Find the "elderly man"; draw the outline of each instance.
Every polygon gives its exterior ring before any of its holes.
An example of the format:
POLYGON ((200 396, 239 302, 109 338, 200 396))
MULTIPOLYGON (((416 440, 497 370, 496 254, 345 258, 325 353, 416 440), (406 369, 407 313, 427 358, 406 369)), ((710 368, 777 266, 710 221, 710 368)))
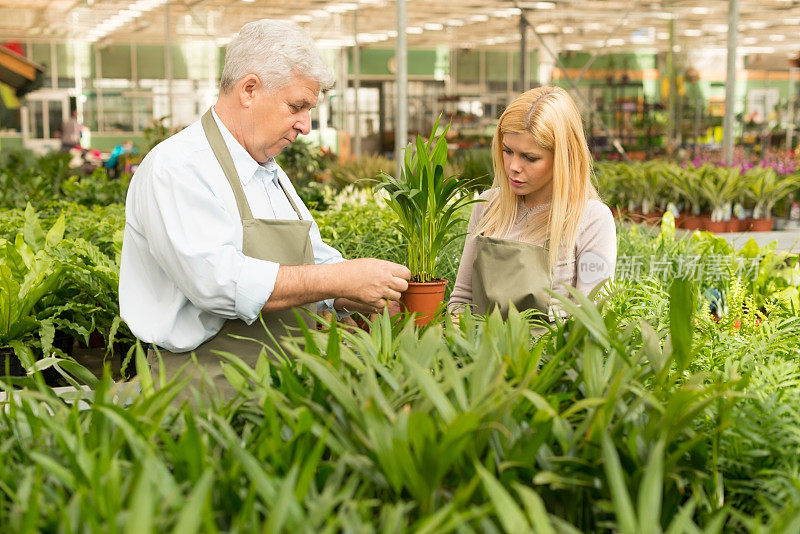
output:
POLYGON ((262 19, 245 25, 227 47, 218 101, 200 120, 156 146, 144 159, 134 175, 128 194, 120 276, 120 305, 122 317, 140 340, 159 346, 168 377, 174 375, 189 359, 191 350, 218 388, 227 389, 217 351, 231 352, 253 366, 263 345, 243 338, 253 338, 266 343, 285 334, 286 325, 296 324, 294 308, 317 304, 317 309, 375 312, 401 296, 411 275, 405 266, 377 259, 344 260, 338 251, 322 242, 318 227, 275 159, 282 149, 310 130, 310 110, 316 105, 320 91, 331 86, 333 77, 308 35, 294 23, 262 19), (268 332, 259 323, 262 316, 268 332))

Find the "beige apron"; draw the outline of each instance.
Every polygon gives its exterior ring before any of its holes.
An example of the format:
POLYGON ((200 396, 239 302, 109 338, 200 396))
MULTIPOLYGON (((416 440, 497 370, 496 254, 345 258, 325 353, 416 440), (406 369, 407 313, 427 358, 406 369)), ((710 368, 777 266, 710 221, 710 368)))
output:
MULTIPOLYGON (((271 220, 254 218, 229 151, 209 108, 202 118, 201 123, 214 153, 234 193, 243 227, 243 241, 242 252, 249 257, 278 263, 282 265, 305 265, 314 263, 314 256, 309 234, 312 221, 304 220, 296 205, 282 184, 283 191, 300 220, 271 220)), ((206 374, 212 379, 217 390, 228 398, 233 396, 234 390, 223 374, 218 352, 230 352, 254 368, 263 347, 262 343, 275 348, 259 319, 250 325, 239 319, 226 320, 220 331, 193 351, 206 374), (256 340, 239 339, 235 335, 256 340)), ((267 328, 276 340, 287 333, 287 327, 297 327, 295 313, 292 309, 274 312, 262 312, 261 316, 267 328)), ((161 350, 161 355, 168 379, 172 378, 190 359, 189 353, 173 353, 161 350)), ((201 373, 192 365, 188 365, 180 377, 191 377, 190 384, 204 394, 204 384, 201 373)), ((313 329, 313 323, 305 312, 300 312, 307 324, 313 329)), ((157 370, 157 364, 150 354, 151 371, 157 370)), ((180 395, 185 399, 189 395, 180 395)))
POLYGON ((473 263, 472 288, 474 309, 476 313, 484 314, 490 311, 496 306, 505 318, 508 313, 510 303, 518 310, 537 309, 547 316, 550 298, 546 291, 552 287, 552 277, 549 267, 549 253, 548 248, 518 241, 494 238, 480 235, 476 237, 476 254, 473 263))

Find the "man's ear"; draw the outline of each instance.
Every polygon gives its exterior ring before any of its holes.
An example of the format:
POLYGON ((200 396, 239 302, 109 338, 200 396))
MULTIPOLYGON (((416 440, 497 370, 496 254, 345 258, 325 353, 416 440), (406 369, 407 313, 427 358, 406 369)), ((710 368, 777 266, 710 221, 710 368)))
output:
POLYGON ((240 104, 244 107, 249 107, 257 94, 255 93, 261 89, 261 82, 259 77, 255 74, 251 73, 242 78, 238 84, 240 104))

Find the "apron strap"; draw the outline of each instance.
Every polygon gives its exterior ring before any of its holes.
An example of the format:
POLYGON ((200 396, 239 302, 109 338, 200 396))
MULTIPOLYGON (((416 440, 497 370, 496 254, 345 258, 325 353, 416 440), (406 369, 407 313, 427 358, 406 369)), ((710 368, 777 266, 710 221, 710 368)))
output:
MULTIPOLYGON (((231 156, 217 124, 213 117, 211 107, 202 117, 201 123, 211 147, 226 176, 233 190, 239 211, 242 220, 249 219, 253 219, 253 215, 231 156)), ((296 204, 282 183, 278 176, 277 181, 291 206, 297 215, 299 220, 303 221, 303 217, 296 204)))
POLYGON ((252 212, 243 189, 231 155, 227 147, 217 124, 213 117, 211 108, 202 116, 201 123, 211 147, 233 191, 242 221, 243 220, 253 219, 252 212))
POLYGON ((275 176, 277 181, 284 193, 287 199, 296 213, 300 221, 304 220, 303 217, 296 204, 282 183, 279 176, 275 176))

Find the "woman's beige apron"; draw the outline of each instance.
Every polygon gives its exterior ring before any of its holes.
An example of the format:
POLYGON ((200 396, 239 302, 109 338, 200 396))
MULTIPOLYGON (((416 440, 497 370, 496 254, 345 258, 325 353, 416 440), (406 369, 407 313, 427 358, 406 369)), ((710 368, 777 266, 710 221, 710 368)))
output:
POLYGON ((497 307, 504 318, 507 316, 511 303, 518 310, 537 309, 547 316, 550 297, 546 290, 551 289, 552 277, 549 267, 549 253, 548 248, 518 241, 494 238, 480 235, 476 238, 476 254, 473 263, 472 288, 474 309, 476 313, 484 314, 497 307))
MULTIPOLYGON (((249 257, 278 263, 282 265, 304 265, 315 263, 309 233, 312 221, 304 220, 292 198, 280 183, 284 193, 298 216, 299 220, 271 220, 254 218, 228 148, 209 109, 202 117, 201 123, 214 153, 234 193, 243 227, 243 239, 242 252, 249 257)), ((254 368, 264 344, 276 348, 258 318, 251 326, 238 319, 226 320, 220 332, 193 350, 199 364, 218 390, 225 397, 233 397, 234 390, 223 374, 219 352, 230 352, 254 368), (239 336, 256 340, 240 339, 239 336)), ((276 340, 287 333, 287 327, 298 325, 293 309, 274 312, 262 312, 261 316, 267 328, 276 340)), ((167 377, 171 379, 190 359, 189 353, 176 353, 160 350, 167 377)), ((203 393, 205 384, 201 372, 193 365, 187 365, 180 378, 190 377, 190 385, 203 393)), ((150 354, 151 371, 155 372, 158 368, 152 354, 150 354)), ((313 328, 313 324, 306 313, 300 312, 303 319, 313 328)))

